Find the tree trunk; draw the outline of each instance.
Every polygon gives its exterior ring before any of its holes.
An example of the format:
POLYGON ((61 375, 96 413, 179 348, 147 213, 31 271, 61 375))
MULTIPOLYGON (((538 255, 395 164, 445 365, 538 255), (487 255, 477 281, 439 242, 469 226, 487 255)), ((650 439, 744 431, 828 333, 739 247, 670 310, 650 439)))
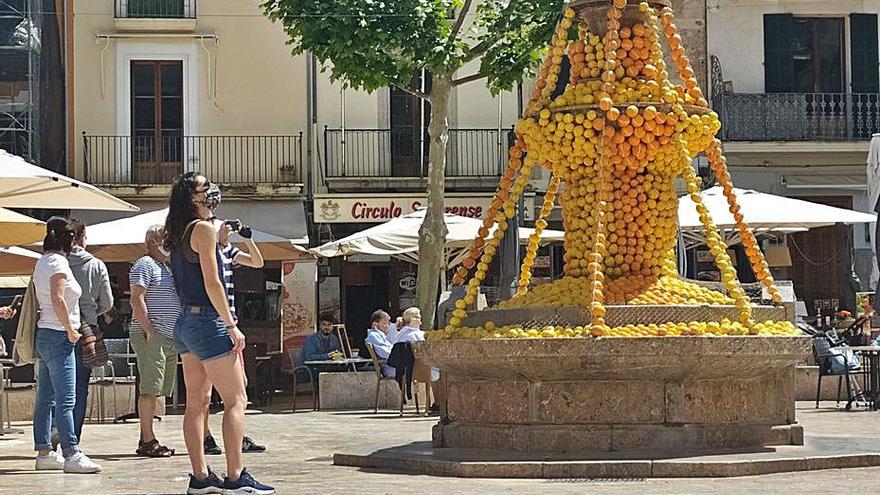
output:
POLYGON ((432 87, 429 99, 431 109, 428 133, 430 138, 428 182, 425 218, 419 231, 419 259, 417 289, 417 305, 421 311, 424 330, 436 328, 434 321, 438 296, 438 288, 441 271, 445 269, 443 265, 443 254, 445 238, 448 231, 444 219, 444 210, 446 153, 448 137, 448 124, 447 119, 449 94, 452 87, 450 74, 440 74, 434 73, 432 81, 432 87))

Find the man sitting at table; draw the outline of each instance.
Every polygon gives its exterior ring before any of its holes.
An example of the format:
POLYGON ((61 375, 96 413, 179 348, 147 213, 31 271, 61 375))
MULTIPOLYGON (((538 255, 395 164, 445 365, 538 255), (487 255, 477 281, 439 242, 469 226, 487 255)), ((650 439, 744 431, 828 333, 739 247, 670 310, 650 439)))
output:
POLYGON ((380 309, 373 312, 371 319, 371 326, 368 330, 368 334, 366 338, 366 342, 371 344, 382 369, 383 376, 390 377, 395 377, 395 369, 387 365, 386 361, 393 347, 394 342, 389 338, 388 333, 390 329, 390 315, 386 312, 380 309))
POLYGON ((322 313, 319 317, 319 332, 309 335, 305 341, 303 351, 303 357, 304 361, 319 361, 333 359, 337 359, 343 357, 341 350, 341 345, 338 337, 333 334, 333 328, 334 318, 332 314, 328 313, 322 313))

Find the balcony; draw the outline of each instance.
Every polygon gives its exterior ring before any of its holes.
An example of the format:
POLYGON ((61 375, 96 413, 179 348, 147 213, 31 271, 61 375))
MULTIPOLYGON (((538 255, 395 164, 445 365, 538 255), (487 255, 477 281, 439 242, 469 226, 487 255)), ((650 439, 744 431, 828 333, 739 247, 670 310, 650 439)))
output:
POLYGON ((196 0, 115 0, 114 13, 116 28, 121 31, 191 31, 195 29, 196 21, 196 0))
POLYGON ((169 186, 176 176, 186 171, 198 170, 218 184, 255 188, 259 186, 279 188, 296 186, 300 190, 307 180, 303 152, 303 133, 295 135, 249 136, 163 136, 161 140, 151 136, 129 136, 87 135, 83 133, 83 163, 86 181, 100 186, 143 188, 149 186, 169 186))
POLYGON ((777 93, 769 94, 723 93, 713 97, 713 105, 722 120, 721 139, 729 141, 859 141, 869 139, 873 133, 880 131, 880 94, 810 93, 777 93))
MULTIPOLYGON (((364 179, 416 179, 413 184, 422 184, 428 172, 428 138, 426 132, 422 133, 416 128, 373 129, 333 129, 324 127, 324 175, 329 182, 364 179)), ((512 130, 484 129, 450 129, 447 150, 446 176, 449 180, 472 184, 478 182, 497 183, 505 168, 509 149, 513 141, 512 130)))

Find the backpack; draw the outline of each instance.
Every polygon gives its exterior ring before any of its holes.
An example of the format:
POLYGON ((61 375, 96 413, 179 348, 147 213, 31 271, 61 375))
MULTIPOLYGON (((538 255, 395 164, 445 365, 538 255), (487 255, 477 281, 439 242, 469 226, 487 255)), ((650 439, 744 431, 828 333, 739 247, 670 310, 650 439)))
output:
POLYGON ((13 365, 17 366, 21 366, 34 363, 36 357, 35 346, 35 331, 38 320, 39 306, 36 296, 34 283, 32 279, 26 291, 19 314, 19 320, 16 333, 15 341, 12 352, 13 365))

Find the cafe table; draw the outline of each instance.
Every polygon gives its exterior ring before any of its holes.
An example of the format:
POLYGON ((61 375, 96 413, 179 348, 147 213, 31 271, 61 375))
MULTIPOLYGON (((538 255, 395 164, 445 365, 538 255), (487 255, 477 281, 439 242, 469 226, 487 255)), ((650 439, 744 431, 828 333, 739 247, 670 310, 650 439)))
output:
POLYGON ((870 404, 871 410, 877 410, 880 405, 880 346, 854 346, 846 348, 862 355, 862 367, 867 369, 867 381, 863 395, 870 404))
POLYGON ((304 361, 304 365, 310 366, 331 368, 336 367, 344 367, 348 370, 352 371, 356 371, 356 366, 359 364, 365 364, 373 362, 369 359, 358 357, 346 358, 322 360, 316 360, 304 361))

